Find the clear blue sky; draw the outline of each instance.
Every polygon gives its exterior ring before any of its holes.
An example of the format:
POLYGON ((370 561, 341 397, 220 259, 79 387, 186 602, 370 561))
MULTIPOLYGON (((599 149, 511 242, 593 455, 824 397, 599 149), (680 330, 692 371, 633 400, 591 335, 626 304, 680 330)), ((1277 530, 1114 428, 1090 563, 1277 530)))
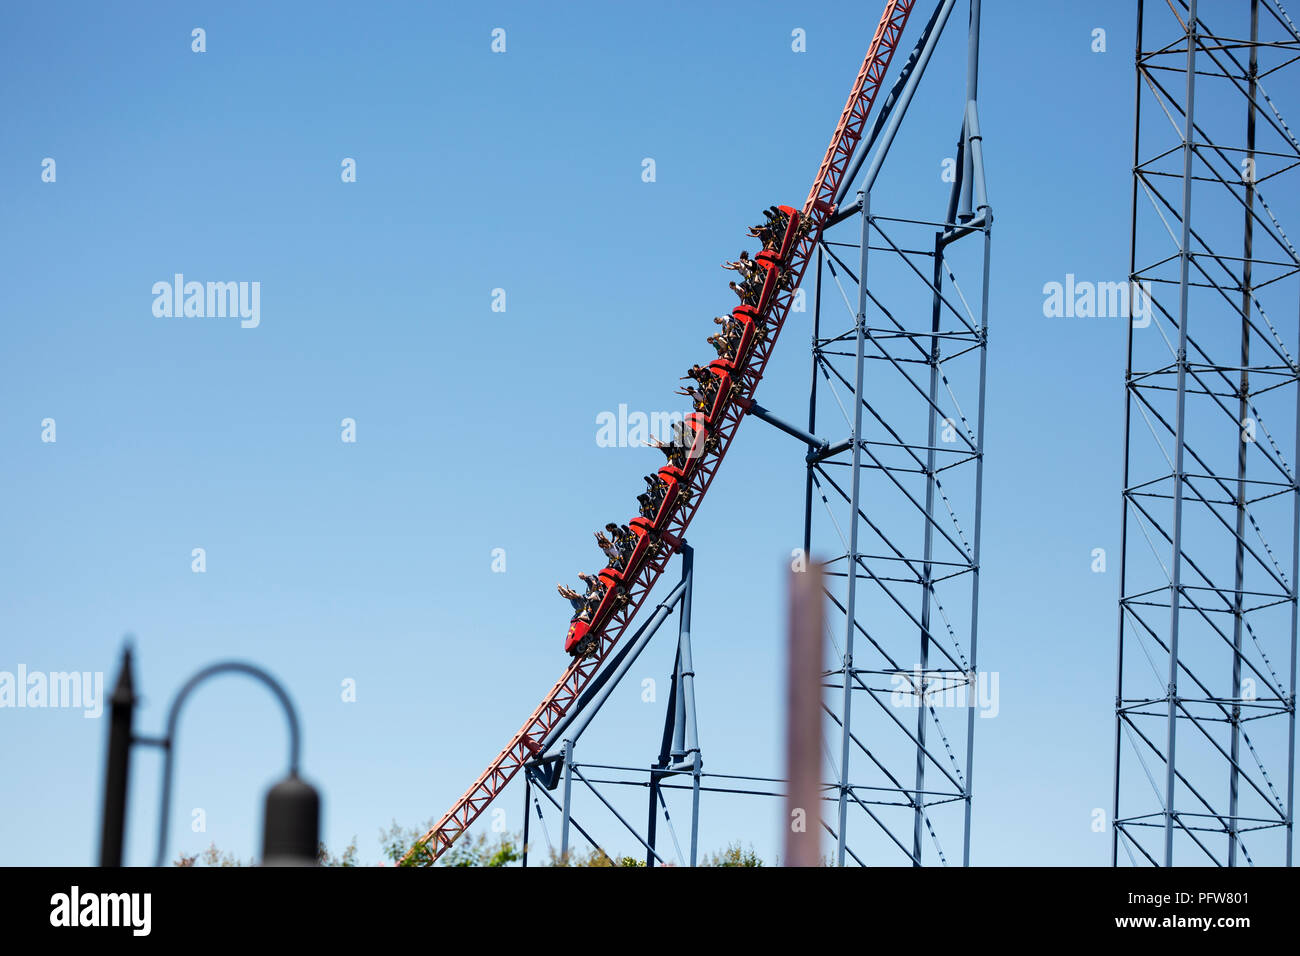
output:
MULTIPOLYGON (((741 248, 744 227, 770 202, 802 203, 872 32, 879 3, 830 3, 795 12, 775 4, 560 5, 8 4, 0 15, 2 325, 0 334, 0 670, 100 670, 111 683, 124 633, 136 635, 141 731, 159 732, 170 697, 191 672, 216 658, 250 658, 282 678, 303 714, 305 774, 324 791, 324 839, 335 848, 357 836, 363 860, 377 860, 379 827, 434 818, 459 796, 563 670, 567 611, 553 585, 596 563, 590 530, 623 515, 657 452, 596 446, 596 415, 613 409, 672 410, 680 370, 706 353, 708 318, 730 304, 719 262, 741 248), (151 287, 178 272, 195 281, 260 281, 262 323, 155 317, 151 287), (507 30, 507 53, 490 52, 492 28, 507 30), (357 443, 340 441, 341 419, 356 419, 357 443), (356 159, 357 183, 340 182, 343 158, 356 159), (793 28, 807 30, 807 53, 790 51, 793 28), (492 573, 492 548, 506 549, 507 573, 492 573), (40 441, 44 418, 57 420, 57 443, 40 441), (191 52, 192 28, 206 29, 206 53, 191 52), (641 182, 642 158, 655 158, 657 182, 641 182), (41 182, 43 158, 57 161, 57 182, 41 182), (191 549, 202 547, 208 570, 191 573, 191 549), (494 288, 506 289, 506 312, 491 311, 494 288), (340 700, 344 680, 356 680, 357 702, 340 700)), ((1126 274, 1134 18, 1129 1, 1074 5, 988 0, 981 107, 995 225, 989 373, 981 666, 1001 673, 1001 715, 977 724, 974 860, 980 864, 1106 863, 1110 837, 1090 830, 1092 808, 1109 806, 1117 579, 1088 569, 1095 546, 1117 555, 1125 327, 1117 320, 1043 318, 1042 286, 1067 274, 1118 281, 1126 274), (1090 52, 1093 28, 1107 29, 1109 53, 1090 52)), ((784 568, 801 535, 803 479, 798 449, 785 435, 748 423, 696 523, 695 631, 702 746, 710 770, 777 773, 784 568)), ((272 702, 255 685, 229 677, 194 697, 182 723, 169 855, 210 842, 246 858, 259 852, 262 791, 284 771, 285 734, 272 702), (191 832, 193 809, 205 810, 206 833, 191 832)), ((0 710, 0 863, 79 864, 95 860, 106 724, 69 710, 0 710)), ((948 194, 939 172, 958 130, 965 12, 958 12, 887 169, 877 210, 941 215, 948 194)), ((657 750, 662 707, 639 702, 640 677, 665 678, 672 642, 651 648, 584 745, 584 757, 647 763, 657 750)), ((704 849, 741 838, 771 857, 779 830, 776 802, 752 801, 705 813, 704 849)), ((763 403, 796 419, 807 389, 806 329, 793 328, 764 380, 763 403)), ((134 766, 128 861, 143 864, 154 856, 158 760, 143 753, 134 766)), ((521 798, 514 787, 501 804, 518 830, 521 798)))

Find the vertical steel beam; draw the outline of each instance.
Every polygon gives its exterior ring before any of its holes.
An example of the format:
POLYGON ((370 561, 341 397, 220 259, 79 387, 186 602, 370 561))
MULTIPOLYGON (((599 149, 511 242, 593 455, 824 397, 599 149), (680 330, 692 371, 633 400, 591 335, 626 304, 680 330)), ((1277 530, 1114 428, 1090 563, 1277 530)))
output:
POLYGON ((1179 334, 1176 360, 1177 368, 1172 547, 1170 593, 1170 647, 1167 692, 1167 733, 1164 844, 1164 866, 1172 866, 1176 807, 1176 735, 1178 704, 1178 691, 1184 489, 1184 457, 1186 442, 1186 404, 1187 354, 1191 252, 1191 205, 1195 156, 1194 101, 1196 81, 1197 0, 1190 0, 1189 14, 1186 26, 1187 48, 1184 131, 1182 144, 1183 162, 1178 307, 1179 334))
MULTIPOLYGON (((823 252, 819 241, 817 251, 816 270, 814 276, 814 298, 813 321, 811 340, 811 373, 808 422, 808 434, 816 435, 816 410, 820 346, 821 280, 823 265, 823 252)), ((803 553, 804 560, 808 562, 811 549, 812 515, 815 462, 808 461, 806 468, 805 509, 804 520, 803 553)), ((809 451, 814 450, 810 444, 809 451)))
MULTIPOLYGON (((976 100, 978 91, 978 66, 979 42, 980 0, 971 0, 968 40, 966 87, 966 101, 968 105, 976 100)), ((967 125, 964 129, 967 148, 963 151, 961 160, 963 172, 961 182, 959 219, 968 219, 973 216, 972 203, 972 191, 975 180, 974 156, 969 141, 970 130, 967 125)))
POLYGON ((857 581, 862 435, 863 390, 867 289, 867 272, 870 229, 870 195, 860 190, 858 196, 862 219, 860 246, 858 308, 856 316, 856 345, 853 440, 850 509, 850 539, 848 559, 846 609, 847 616, 845 646, 841 669, 843 698, 837 844, 837 865, 842 867, 845 863, 847 812, 850 781, 849 768, 851 756, 851 715, 857 581))
MULTIPOLYGON (((1292 534, 1293 538, 1292 559, 1293 574, 1290 598, 1291 604, 1289 683, 1290 702, 1287 713, 1288 725, 1288 760, 1285 820, 1285 866, 1293 866, 1294 810, 1296 738, 1297 631, 1300 624, 1300 583, 1300 569, 1300 482, 1294 482, 1291 495, 1292 503, 1292 534)), ((1297 387, 1295 421, 1295 447, 1300 451, 1300 387, 1297 387)))
POLYGON ((673 721, 673 742, 670 756, 672 765, 680 763, 686 755, 685 731, 686 723, 686 705, 685 696, 683 692, 682 665, 680 650, 681 645, 679 635, 679 650, 676 660, 675 682, 680 692, 674 698, 675 707, 673 721))
MULTIPOLYGON (((1117 866, 1120 835, 1120 787, 1122 763, 1124 666, 1126 614, 1127 574, 1130 467, 1130 445, 1132 436, 1134 323, 1131 318, 1127 321, 1126 336, 1125 406, 1121 507, 1118 627, 1116 668, 1114 753, 1111 828, 1111 866, 1117 866)), ((1138 169, 1140 164, 1141 118, 1143 67, 1142 59, 1145 0, 1138 0, 1135 39, 1135 73, 1131 195, 1130 199, 1129 296, 1132 301, 1137 282, 1138 169)))
POLYGON ((565 740, 563 744, 562 757, 564 768, 564 787, 562 817, 561 848, 561 859, 567 865, 568 859, 571 816, 573 746, 572 740, 565 740))
POLYGON ((699 755, 695 699, 693 659, 691 640, 691 618, 693 583, 693 548, 684 542, 681 549, 683 574, 685 585, 680 608, 679 646, 680 652, 680 700, 682 704, 684 740, 685 745, 684 756, 699 755))
POLYGON ((937 426, 935 410, 938 397, 940 350, 939 336, 942 305, 941 293, 943 252, 942 233, 936 233, 934 244, 932 313, 931 332, 928 354, 930 370, 927 412, 927 449, 921 592, 920 643, 917 678, 921 686, 915 689, 918 694, 913 831, 913 866, 921 867, 926 759, 927 720, 926 691, 928 679, 933 560, 933 539, 937 426))
POLYGON ((685 750, 683 757, 692 763, 692 806, 690 852, 690 866, 697 866, 700 792, 702 764, 698 739, 695 699, 693 657, 691 639, 691 619, 693 584, 693 548, 684 542, 681 549, 682 556, 684 589, 680 611, 679 652, 679 698, 682 708, 685 750))
POLYGON ((699 814, 701 787, 701 770, 698 752, 695 756, 696 766, 693 772, 692 815, 689 865, 695 868, 698 864, 698 844, 699 814))
POLYGON ((1244 604, 1245 540, 1247 513, 1247 486, 1246 481, 1248 444, 1242 431, 1249 416, 1250 402, 1250 345, 1253 286, 1252 266, 1255 193, 1255 109, 1258 63, 1258 0, 1251 0, 1251 42, 1247 83, 1246 159, 1242 294, 1241 299, 1240 358, 1237 445, 1237 466, 1234 582, 1232 688, 1229 776, 1229 809, 1228 866, 1236 866, 1238 849, 1239 765, 1241 736, 1242 650, 1245 608, 1244 604))
POLYGON ((983 267, 981 305, 979 391, 977 408, 975 482, 975 497, 972 540, 972 578, 969 673, 971 683, 968 691, 967 740, 963 837, 963 866, 970 866, 970 859, 973 783, 973 743, 976 702, 970 695, 974 695, 978 687, 978 623, 981 564, 982 489, 984 460, 985 401, 986 388, 989 286, 991 251, 991 226, 986 222, 983 231, 983 267))
MULTIPOLYGON (((984 206, 982 291, 980 309, 979 374, 975 455, 975 492, 971 558, 972 562, 969 675, 968 692, 965 791, 963 818, 963 867, 970 866, 973 783, 973 742, 978 683, 978 621, 980 578, 983 469, 989 290, 991 247, 991 211, 984 206)), ((978 95, 981 10, 981 0, 971 0, 968 27, 966 95, 967 136, 971 133, 968 126, 978 95)), ((972 177, 980 177, 979 202, 987 204, 982 181, 984 173, 982 163, 972 170, 972 177)), ((946 245, 936 249, 937 256, 942 255, 946 245)))
POLYGON ((521 856, 521 866, 528 867, 528 859, 530 828, 531 790, 531 774, 526 770, 524 776, 525 787, 524 789, 523 832, 521 856))
POLYGON ((646 867, 653 867, 655 863, 655 852, 657 836, 657 828, 659 785, 660 773, 653 767, 650 772, 649 785, 649 801, 647 825, 647 853, 645 863, 646 867))

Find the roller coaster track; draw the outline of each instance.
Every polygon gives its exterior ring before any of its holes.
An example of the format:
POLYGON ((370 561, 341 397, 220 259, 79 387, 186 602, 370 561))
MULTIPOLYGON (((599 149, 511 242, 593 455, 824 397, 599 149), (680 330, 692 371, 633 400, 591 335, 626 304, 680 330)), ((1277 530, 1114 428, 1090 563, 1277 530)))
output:
POLYGON ((791 251, 788 266, 791 282, 786 290, 777 289, 767 309, 768 334, 750 350, 714 436, 689 478, 690 500, 675 511, 661 534, 661 546, 644 564, 635 580, 628 583, 626 604, 614 612, 604 626, 594 655, 575 659, 521 727, 468 790, 404 856, 403 865, 433 864, 489 805, 527 761, 540 754, 548 734, 566 714, 602 662, 624 634, 682 540, 713 479, 752 400, 828 217, 834 212, 834 200, 845 171, 863 135, 866 123, 915 0, 888 0, 801 214, 810 225, 791 251))

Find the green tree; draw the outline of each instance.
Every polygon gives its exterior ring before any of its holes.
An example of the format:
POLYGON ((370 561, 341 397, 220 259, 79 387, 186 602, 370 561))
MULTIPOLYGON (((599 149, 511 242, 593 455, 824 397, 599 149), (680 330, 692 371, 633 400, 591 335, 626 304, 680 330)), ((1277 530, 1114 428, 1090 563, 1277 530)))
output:
POLYGON ((501 836, 496 843, 491 843, 483 833, 471 838, 466 838, 455 844, 439 858, 439 865, 454 867, 501 867, 520 860, 522 855, 518 846, 511 837, 501 836))
MULTIPOLYGON (((463 835, 439 859, 436 865, 452 867, 505 867, 522 861, 524 847, 519 834, 500 835, 491 840, 487 834, 480 833, 473 836, 463 835)), ((394 820, 389 828, 380 830, 379 837, 382 859, 393 865, 424 866, 428 856, 417 852, 407 862, 401 863, 408 851, 422 846, 423 836, 434 826, 431 820, 418 827, 402 827, 394 820)), ((644 859, 625 855, 612 858, 600 849, 573 850, 563 857, 551 848, 545 865, 553 867, 645 867, 644 859)), ((699 865, 713 867, 761 867, 765 864, 752 847, 734 841, 721 851, 706 856, 699 865)), ((172 865, 182 867, 199 866, 254 866, 255 860, 242 861, 232 854, 224 853, 212 842, 207 849, 195 854, 181 853, 172 865)), ((323 842, 318 845, 317 862, 323 866, 354 867, 361 865, 355 836, 339 856, 332 854, 323 842)), ((830 865, 829 859, 823 859, 823 865, 830 865)))
POLYGON ((358 852, 355 835, 340 857, 331 855, 323 842, 318 843, 317 858, 318 864, 322 866, 355 867, 359 865, 357 860, 358 852))
MULTIPOLYGON (((180 853, 172 865, 179 867, 194 867, 200 865, 212 867, 225 867, 256 866, 256 861, 252 859, 244 862, 232 854, 223 852, 213 842, 199 854, 180 853)), ((358 850, 355 837, 339 857, 331 854, 323 842, 318 844, 317 861, 320 866, 358 867, 358 850)))
MULTIPOLYGON (((462 837, 438 859, 438 865, 456 867, 503 867, 522 859, 522 842, 515 836, 502 836, 492 843, 483 833, 472 837, 462 837)), ((423 836, 433 825, 431 820, 419 828, 402 827, 394 820, 390 828, 380 831, 380 840, 385 858, 395 864, 405 866, 423 866, 423 853, 417 852, 403 864, 402 860, 409 850, 423 848, 423 836)))
POLYGON ((615 860, 611 858, 599 849, 593 848, 586 852, 571 851, 565 856, 558 854, 553 848, 550 852, 549 859, 547 866, 556 867, 645 867, 644 861, 630 856, 623 856, 615 860))
POLYGON ((730 844, 723 850, 705 857, 700 865, 708 867, 761 867, 765 864, 758 856, 751 845, 747 848, 743 847, 738 841, 730 844))
POLYGON ((209 847, 199 853, 188 855, 182 851, 172 865, 178 867, 195 867, 201 865, 212 867, 228 867, 251 866, 255 865, 255 861, 250 859, 246 864, 232 854, 224 853, 218 849, 214 842, 210 842, 209 847))
POLYGON ((379 837, 383 858, 396 865, 415 866, 421 865, 414 860, 402 863, 402 859, 408 850, 422 845, 421 838, 433 825, 433 821, 429 820, 423 825, 416 828, 402 827, 394 819, 391 826, 388 830, 381 829, 379 837))

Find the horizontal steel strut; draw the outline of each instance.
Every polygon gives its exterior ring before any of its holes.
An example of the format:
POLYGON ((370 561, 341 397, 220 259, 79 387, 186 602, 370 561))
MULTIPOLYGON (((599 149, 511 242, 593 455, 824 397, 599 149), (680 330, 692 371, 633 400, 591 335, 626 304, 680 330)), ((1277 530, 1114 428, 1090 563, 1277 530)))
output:
POLYGON ((774 293, 767 337, 753 347, 739 375, 733 398, 717 428, 714 449, 705 452, 689 480, 690 500, 675 511, 665 527, 660 550, 646 562, 636 580, 628 586, 628 603, 611 617, 600 636, 599 646, 593 657, 575 659, 504 748, 465 793, 401 860, 432 865, 485 809, 529 759, 540 753, 542 742, 579 697, 581 691, 622 636, 670 560, 709 487, 754 394, 791 307, 806 268, 828 218, 833 214, 835 197, 847 167, 863 135, 866 122, 889 67, 890 61, 916 0, 887 0, 883 13, 801 213, 812 224, 790 253, 790 288, 774 293))

